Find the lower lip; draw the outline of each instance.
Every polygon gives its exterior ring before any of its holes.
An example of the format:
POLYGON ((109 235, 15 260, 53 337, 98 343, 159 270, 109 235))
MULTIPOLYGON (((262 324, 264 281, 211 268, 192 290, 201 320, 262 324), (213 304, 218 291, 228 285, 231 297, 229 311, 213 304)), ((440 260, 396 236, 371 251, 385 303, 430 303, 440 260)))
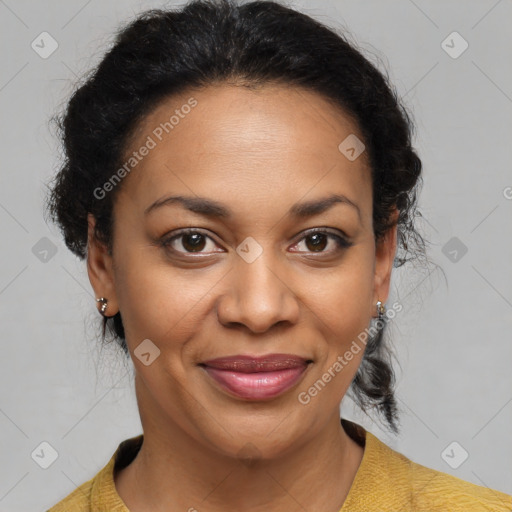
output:
POLYGON ((253 400, 269 399, 280 395, 295 385, 300 379, 308 366, 305 366, 268 372, 263 372, 247 373, 224 370, 205 366, 204 368, 207 373, 211 377, 227 391, 241 398, 253 400))

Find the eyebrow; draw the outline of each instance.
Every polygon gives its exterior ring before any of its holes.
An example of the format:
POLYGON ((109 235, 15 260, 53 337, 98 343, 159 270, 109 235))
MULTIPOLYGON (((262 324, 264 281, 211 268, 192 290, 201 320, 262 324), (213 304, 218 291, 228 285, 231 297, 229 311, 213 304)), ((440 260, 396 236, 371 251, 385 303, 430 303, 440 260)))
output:
MULTIPOLYGON (((233 215, 230 209, 218 202, 207 198, 190 196, 175 195, 173 196, 167 196, 157 200, 144 210, 145 217, 150 213, 164 206, 175 204, 179 204, 186 209, 193 212, 204 216, 218 218, 232 218, 233 215)), ((340 194, 334 194, 323 198, 295 204, 290 208, 289 212, 293 217, 304 218, 320 214, 324 212, 336 204, 342 204, 350 206, 356 210, 360 221, 361 221, 361 210, 357 204, 345 196, 340 194)))

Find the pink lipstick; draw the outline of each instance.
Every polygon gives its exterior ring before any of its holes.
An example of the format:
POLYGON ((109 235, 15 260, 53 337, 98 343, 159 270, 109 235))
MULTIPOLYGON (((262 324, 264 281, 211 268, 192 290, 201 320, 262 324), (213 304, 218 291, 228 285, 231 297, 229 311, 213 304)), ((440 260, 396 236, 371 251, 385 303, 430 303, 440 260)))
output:
POLYGON ((269 354, 264 356, 255 356, 241 355, 219 358, 203 362, 201 365, 209 376, 232 395, 249 400, 263 400, 273 398, 283 393, 295 385, 301 378, 311 361, 298 356, 287 354, 269 354))

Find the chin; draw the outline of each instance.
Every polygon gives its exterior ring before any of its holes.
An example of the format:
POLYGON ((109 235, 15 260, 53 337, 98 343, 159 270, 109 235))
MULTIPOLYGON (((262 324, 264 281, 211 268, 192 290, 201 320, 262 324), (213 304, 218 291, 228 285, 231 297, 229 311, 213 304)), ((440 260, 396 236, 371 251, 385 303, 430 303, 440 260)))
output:
POLYGON ((228 424, 229 428, 225 430, 219 424, 213 433, 211 429, 212 425, 205 425, 209 430, 203 432, 204 437, 208 439, 208 443, 211 449, 229 458, 268 461, 281 457, 294 447, 305 442, 308 437, 313 437, 315 434, 304 421, 298 420, 293 413, 283 413, 273 418, 263 417, 261 413, 242 413, 238 416, 216 416, 224 418, 222 424, 228 424))

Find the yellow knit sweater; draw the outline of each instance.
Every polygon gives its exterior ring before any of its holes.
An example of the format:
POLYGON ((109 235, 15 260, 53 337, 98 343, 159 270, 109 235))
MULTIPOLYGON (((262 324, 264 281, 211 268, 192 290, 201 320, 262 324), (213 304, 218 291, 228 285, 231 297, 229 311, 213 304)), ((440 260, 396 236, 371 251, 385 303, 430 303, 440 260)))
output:
MULTIPOLYGON (((496 490, 470 483, 446 473, 431 469, 414 462, 389 447, 361 426, 342 418, 342 425, 350 436, 364 447, 364 454, 348 495, 339 512, 512 512, 512 496, 496 490)), ((129 464, 134 458, 143 441, 143 434, 121 442, 109 461, 97 475, 77 488, 47 512, 130 512, 116 491, 113 477, 114 471, 129 464)))

